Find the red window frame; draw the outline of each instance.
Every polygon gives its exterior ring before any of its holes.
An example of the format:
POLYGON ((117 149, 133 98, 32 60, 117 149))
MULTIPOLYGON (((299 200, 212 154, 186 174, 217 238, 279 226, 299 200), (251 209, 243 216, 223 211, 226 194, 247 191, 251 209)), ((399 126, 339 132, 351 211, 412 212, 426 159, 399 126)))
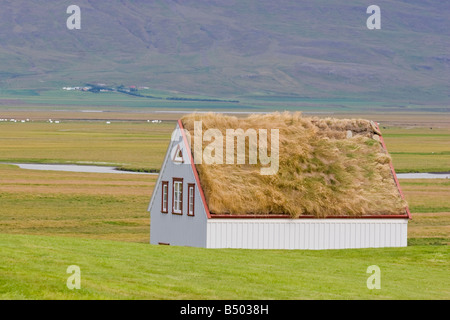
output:
POLYGON ((183 214, 183 178, 173 178, 172 191, 172 214, 181 215, 183 214), (175 207, 174 209, 175 203, 175 188, 176 182, 180 182, 181 183, 180 198, 179 196, 180 206, 180 212, 175 212, 175 207))
POLYGON ((190 216, 194 216, 195 214, 195 184, 191 183, 188 183, 188 188, 187 207, 187 215, 190 216), (192 213, 190 209, 191 199, 191 194, 192 196, 192 213))
POLYGON ((169 182, 167 181, 162 181, 161 198, 161 213, 168 213, 168 206, 169 186, 169 182), (167 196, 166 200, 164 200, 164 187, 167 187, 167 196), (164 207, 164 203, 165 205, 165 210, 164 207))

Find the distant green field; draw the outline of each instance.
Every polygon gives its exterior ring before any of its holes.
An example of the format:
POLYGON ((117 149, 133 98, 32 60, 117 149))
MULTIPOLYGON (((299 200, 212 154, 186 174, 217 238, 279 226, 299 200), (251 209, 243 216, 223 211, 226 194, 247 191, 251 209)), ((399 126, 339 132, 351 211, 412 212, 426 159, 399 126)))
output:
MULTIPOLYGON (((102 164, 111 164, 130 169, 136 169, 155 170, 160 168, 175 122, 171 121, 155 124, 142 121, 114 121, 109 125, 102 121, 63 121, 58 124, 39 121, 23 123, 0 122, 0 161, 7 162, 60 163, 85 163, 92 162, 102 164)), ((418 127, 411 128, 389 127, 382 130, 385 141, 397 172, 441 172, 450 171, 450 127, 443 127, 434 129, 418 127)), ((109 115, 101 113, 104 118, 109 115)))
POLYGON ((404 128, 395 127, 383 129, 383 136, 387 146, 388 150, 392 157, 394 166, 397 172, 445 172, 450 171, 450 128, 434 128, 430 127, 424 128, 404 128))
POLYGON ((110 165, 136 169, 159 169, 163 160, 172 132, 175 126, 175 122, 166 122, 155 124, 144 122, 113 122, 109 124, 103 122, 67 122, 63 121, 59 124, 44 122, 15 123, 7 122, 0 123, 0 142, 2 146, 0 150, 0 161, 8 162, 43 163, 72 163, 85 164, 94 163, 102 165, 110 165))
POLYGON ((444 105, 434 105, 426 106, 414 104, 399 105, 395 103, 388 103, 356 96, 350 96, 346 98, 313 98, 294 95, 276 95, 265 93, 256 93, 252 95, 237 95, 225 98, 198 94, 176 93, 149 88, 137 91, 143 95, 152 96, 156 98, 147 98, 129 95, 117 92, 103 92, 97 93, 78 91, 68 91, 58 88, 47 90, 35 90, 31 89, 23 90, 0 89, 0 109, 14 110, 15 108, 28 109, 53 110, 57 109, 72 110, 95 109, 149 111, 155 110, 208 111, 266 112, 271 111, 300 111, 329 114, 347 112, 356 112, 365 113, 369 110, 377 112, 392 112, 399 111, 403 112, 432 111, 441 110, 441 112, 448 112, 448 107, 444 105), (219 101, 201 101, 205 99, 217 100, 219 101), (171 100, 176 98, 181 100, 171 100))
POLYGON ((450 299, 450 280, 448 276, 449 256, 449 246, 418 246, 403 248, 363 249, 313 251, 305 250, 264 250, 208 249, 162 246, 101 240, 0 234, 1 249, 0 254, 0 298, 5 299, 245 299, 439 299, 450 299), (69 265, 79 265, 81 273, 80 289, 69 290, 66 285, 69 275, 65 272, 69 265), (371 274, 365 273, 370 265, 377 265, 381 272, 381 289, 368 290, 366 282, 371 274))
POLYGON ((38 107, 43 110, 54 109, 57 107, 74 110, 90 108, 95 107, 95 108, 124 109, 135 108, 140 109, 145 108, 149 110, 153 109, 160 110, 214 110, 218 109, 225 110, 256 110, 262 107, 246 103, 225 102, 226 99, 221 99, 214 97, 208 97, 201 95, 183 95, 167 93, 163 94, 159 92, 155 95, 153 90, 142 90, 138 92, 144 95, 152 95, 160 98, 155 99, 131 96, 126 94, 115 92, 106 92, 96 93, 77 91, 67 91, 60 89, 39 91, 27 90, 22 91, 18 90, 0 90, 0 99, 10 100, 14 101, 10 109, 17 105, 24 107, 38 107), (171 97, 175 97, 189 99, 216 99, 225 101, 198 101, 166 100, 171 97))

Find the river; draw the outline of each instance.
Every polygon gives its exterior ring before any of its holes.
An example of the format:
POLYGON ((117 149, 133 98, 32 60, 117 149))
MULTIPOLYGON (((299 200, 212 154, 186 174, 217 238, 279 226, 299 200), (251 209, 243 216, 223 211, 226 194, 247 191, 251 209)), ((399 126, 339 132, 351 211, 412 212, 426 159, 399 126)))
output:
MULTIPOLYGON (((117 167, 101 166, 90 165, 54 164, 26 164, 10 163, 8 164, 16 165, 23 169, 36 170, 62 171, 73 172, 96 173, 105 173, 128 174, 137 174, 158 175, 158 173, 153 173, 137 172, 117 170, 117 167)), ((450 179, 450 172, 443 173, 398 173, 397 176, 400 179, 450 179)))
POLYGON ((9 163, 9 164, 18 166, 23 169, 35 170, 58 171, 74 172, 91 173, 105 173, 128 174, 137 174, 158 175, 158 173, 135 172, 119 170, 115 167, 101 166, 90 165, 54 164, 27 164, 9 163))

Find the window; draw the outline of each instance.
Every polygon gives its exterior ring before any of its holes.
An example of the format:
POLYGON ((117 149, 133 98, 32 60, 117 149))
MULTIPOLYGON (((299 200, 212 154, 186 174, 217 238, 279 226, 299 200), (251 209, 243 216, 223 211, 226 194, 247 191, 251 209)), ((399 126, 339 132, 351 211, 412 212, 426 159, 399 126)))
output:
POLYGON ((195 191, 195 185, 193 184, 188 184, 188 213, 186 213, 190 216, 194 216, 195 200, 195 194, 194 189, 195 191))
POLYGON ((174 161, 172 162, 182 163, 184 162, 183 158, 183 154, 181 149, 179 144, 178 146, 177 144, 177 148, 176 149, 172 160, 174 161))
POLYGON ((169 182, 167 181, 162 181, 162 185, 161 210, 162 213, 168 213, 168 188, 169 182))
POLYGON ((181 178, 173 178, 172 207, 172 213, 175 214, 182 214, 183 202, 183 179, 181 178))

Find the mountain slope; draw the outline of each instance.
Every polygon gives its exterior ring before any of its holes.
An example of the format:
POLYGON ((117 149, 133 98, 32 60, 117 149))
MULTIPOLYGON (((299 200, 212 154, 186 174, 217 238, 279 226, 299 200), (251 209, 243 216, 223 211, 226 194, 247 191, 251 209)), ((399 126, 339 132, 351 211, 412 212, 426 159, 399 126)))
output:
POLYGON ((74 1, 2 1, 0 21, 0 87, 42 89, 93 82, 145 85, 158 89, 221 96, 252 95, 272 95, 328 98, 361 97, 383 101, 442 103, 448 103, 450 78, 449 27, 450 5, 437 1, 378 1, 381 11, 381 30, 368 30, 366 26, 368 2, 359 0, 349 2, 335 1, 271 1, 267 0, 223 1, 194 0, 180 1, 155 1, 81 0, 76 3, 81 8, 81 30, 67 30, 67 8, 74 1))

